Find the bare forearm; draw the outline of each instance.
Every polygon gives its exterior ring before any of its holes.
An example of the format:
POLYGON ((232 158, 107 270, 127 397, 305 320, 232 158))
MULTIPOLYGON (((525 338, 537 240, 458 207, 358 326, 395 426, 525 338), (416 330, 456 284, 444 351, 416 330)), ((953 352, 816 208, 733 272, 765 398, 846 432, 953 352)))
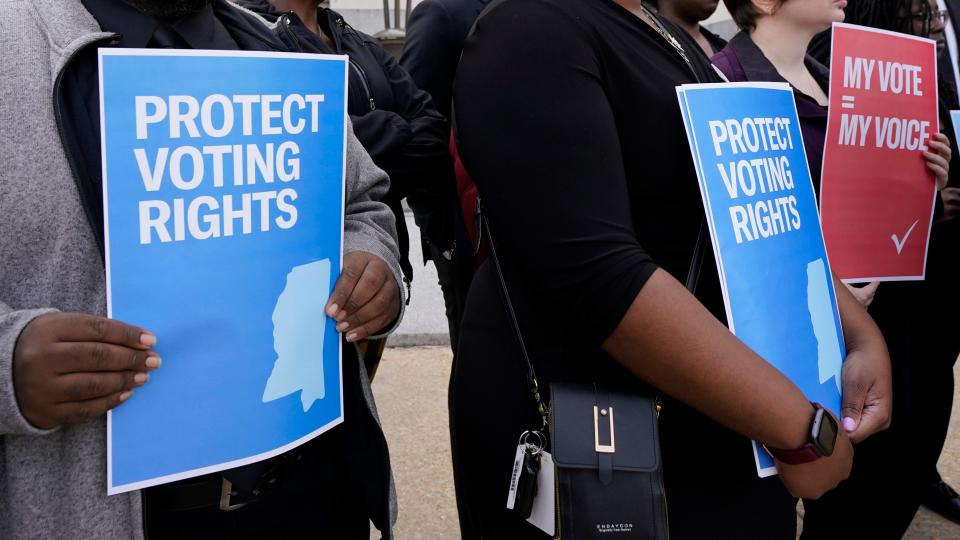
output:
POLYGON ((661 269, 651 276, 614 332, 603 344, 606 351, 636 375, 740 434, 778 448, 795 448, 804 444, 811 416, 811 406, 799 389, 775 368, 752 351, 735 337, 678 282, 661 269))
POLYGON ((844 286, 840 280, 834 277, 834 282, 839 310, 844 330, 844 339, 848 354, 856 352, 862 352, 887 356, 887 352, 883 336, 876 324, 863 306, 853 294, 844 286))

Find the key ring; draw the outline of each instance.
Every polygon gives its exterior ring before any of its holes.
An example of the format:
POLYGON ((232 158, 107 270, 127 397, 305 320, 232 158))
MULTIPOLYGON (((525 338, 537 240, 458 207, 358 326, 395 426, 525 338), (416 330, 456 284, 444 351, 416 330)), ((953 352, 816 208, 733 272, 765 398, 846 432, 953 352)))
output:
POLYGON ((529 431, 529 430, 522 433, 518 443, 524 445, 529 452, 533 456, 539 455, 543 450, 546 442, 544 435, 539 431, 529 431), (536 443, 531 442, 531 437, 536 437, 536 443))

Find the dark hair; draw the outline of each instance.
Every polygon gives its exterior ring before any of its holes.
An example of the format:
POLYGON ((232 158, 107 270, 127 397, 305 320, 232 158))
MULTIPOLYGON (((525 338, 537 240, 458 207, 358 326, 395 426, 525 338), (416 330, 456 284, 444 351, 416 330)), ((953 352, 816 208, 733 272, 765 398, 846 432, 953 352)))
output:
POLYGON ((724 4, 734 21, 741 30, 748 31, 753 29, 757 20, 761 14, 753 4, 751 0, 723 0, 724 4))
MULTIPOLYGON (((914 0, 850 0, 845 12, 845 22, 858 25, 910 34, 913 34, 912 20, 913 16, 912 9, 914 0)), ((920 15, 925 17, 929 20, 930 10, 929 2, 923 1, 920 15)), ((929 29, 924 27, 922 37, 926 37, 929 29)))

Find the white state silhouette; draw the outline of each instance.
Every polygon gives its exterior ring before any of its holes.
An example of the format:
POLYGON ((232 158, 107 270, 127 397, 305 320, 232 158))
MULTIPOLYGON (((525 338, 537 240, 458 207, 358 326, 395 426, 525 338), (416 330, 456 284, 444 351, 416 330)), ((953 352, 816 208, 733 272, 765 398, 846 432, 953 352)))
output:
POLYGON ((830 280, 823 260, 819 258, 807 264, 807 291, 808 307, 818 347, 818 362, 819 378, 821 385, 833 377, 839 391, 841 387, 842 353, 835 322, 833 305, 831 301, 830 290, 830 280))
POLYGON ((264 403, 301 391, 301 400, 304 412, 308 411, 315 401, 323 399, 325 395, 323 364, 323 350, 326 319, 324 309, 329 296, 331 269, 330 259, 318 261, 294 267, 287 275, 285 287, 278 298, 272 317, 274 328, 274 347, 278 356, 261 398, 264 403))

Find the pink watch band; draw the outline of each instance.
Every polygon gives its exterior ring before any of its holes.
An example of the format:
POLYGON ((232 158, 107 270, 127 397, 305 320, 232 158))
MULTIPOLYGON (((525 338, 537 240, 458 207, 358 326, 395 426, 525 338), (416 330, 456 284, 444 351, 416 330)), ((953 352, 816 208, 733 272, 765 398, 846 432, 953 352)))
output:
POLYGON ((769 453, 777 460, 786 464, 794 465, 812 462, 822 457, 822 455, 813 444, 808 442, 804 445, 795 449, 778 449, 766 447, 769 453))
POLYGON ((777 460, 785 464, 794 465, 808 463, 814 461, 832 453, 836 437, 837 428, 836 423, 825 409, 818 403, 812 403, 815 412, 808 437, 808 442, 798 448, 790 449, 766 448, 769 453, 777 460), (828 446, 820 440, 821 433, 824 428, 824 422, 828 423, 827 435, 834 435, 828 446))

